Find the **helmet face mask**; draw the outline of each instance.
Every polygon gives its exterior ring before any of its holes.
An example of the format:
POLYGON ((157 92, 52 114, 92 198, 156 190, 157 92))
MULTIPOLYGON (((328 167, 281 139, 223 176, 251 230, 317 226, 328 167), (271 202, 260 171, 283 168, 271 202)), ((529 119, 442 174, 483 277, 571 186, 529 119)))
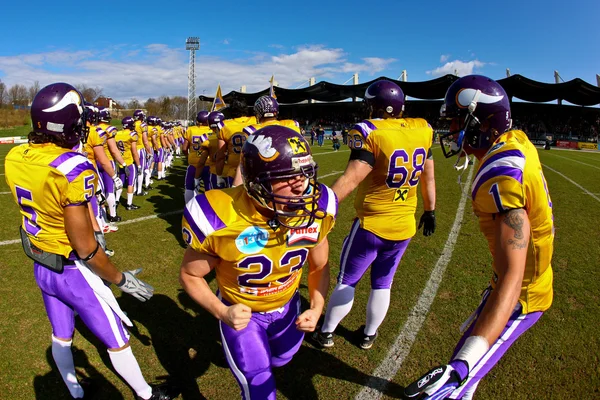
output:
POLYGON ((260 129, 249 136, 242 150, 240 166, 245 189, 250 196, 263 208, 267 209, 273 216, 276 225, 280 225, 292 229, 300 229, 312 225, 317 218, 323 218, 325 213, 317 208, 321 194, 321 190, 317 180, 317 173, 318 167, 311 154, 309 145, 303 137, 287 127, 272 125, 260 129), (299 190, 298 179, 302 184, 301 194, 293 194, 299 190))
POLYGON ((479 150, 485 150, 489 148, 498 136, 511 129, 512 125, 510 106, 507 94, 499 84, 489 78, 478 75, 470 75, 459 79, 450 86, 446 94, 444 102, 440 111, 441 118, 451 120, 450 132, 440 136, 440 143, 445 157, 449 158, 464 151, 468 153, 479 150))

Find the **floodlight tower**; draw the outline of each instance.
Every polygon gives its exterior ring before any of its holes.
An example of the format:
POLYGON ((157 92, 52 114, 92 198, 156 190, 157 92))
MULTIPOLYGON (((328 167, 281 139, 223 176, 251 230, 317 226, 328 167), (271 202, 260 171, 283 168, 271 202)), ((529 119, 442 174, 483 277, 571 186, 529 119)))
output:
POLYGON ((189 69, 188 76, 188 105, 187 118, 188 122, 194 120, 194 114, 196 111, 195 81, 195 53, 200 47, 199 37, 188 37, 186 41, 186 50, 190 51, 189 69))

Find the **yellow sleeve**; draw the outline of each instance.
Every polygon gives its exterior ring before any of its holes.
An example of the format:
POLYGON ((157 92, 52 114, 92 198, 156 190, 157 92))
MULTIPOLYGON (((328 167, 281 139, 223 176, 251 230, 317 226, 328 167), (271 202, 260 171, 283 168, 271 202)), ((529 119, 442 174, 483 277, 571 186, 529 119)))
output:
POLYGON ((81 157, 83 160, 69 171, 63 174, 64 180, 63 182, 64 186, 61 191, 62 196, 61 201, 61 206, 77 205, 89 201, 93 195, 95 195, 98 179, 96 171, 92 164, 86 159, 81 157))

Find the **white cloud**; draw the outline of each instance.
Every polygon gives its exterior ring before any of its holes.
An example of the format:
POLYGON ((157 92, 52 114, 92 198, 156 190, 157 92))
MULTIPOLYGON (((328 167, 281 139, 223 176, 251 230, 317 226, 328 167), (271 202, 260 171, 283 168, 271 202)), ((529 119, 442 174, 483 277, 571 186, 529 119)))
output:
POLYGON ((426 71, 427 74, 435 76, 442 76, 448 74, 453 74, 456 72, 458 76, 463 76, 472 74, 475 70, 481 68, 487 64, 478 60, 474 60, 465 62, 457 60, 447 62, 442 66, 430 71, 426 71))
POLYGON ((230 40, 228 39, 224 39, 222 43, 226 45, 229 45, 230 44, 230 40))
MULTIPOLYGON (((151 44, 141 48, 134 46, 105 49, 101 52, 84 50, 72 52, 60 50, 43 53, 0 57, 0 73, 4 82, 9 86, 17 83, 30 85, 37 80, 42 86, 57 81, 103 87, 105 95, 110 96, 120 101, 127 101, 133 98, 144 100, 150 97, 181 95, 187 97, 188 54, 185 50, 161 44, 151 44)), ((348 73, 360 72, 372 75, 387 68, 396 59, 373 57, 366 57, 355 63, 349 62, 343 49, 326 47, 321 45, 306 45, 289 52, 282 52, 276 55, 252 52, 245 53, 245 58, 228 59, 207 56, 197 53, 196 64, 196 95, 204 94, 212 96, 218 83, 222 86, 224 93, 238 89, 245 84, 249 93, 267 88, 268 81, 273 73, 281 87, 289 87, 311 77, 317 77, 317 81, 325 79, 342 82, 349 77, 348 73)))
POLYGON ((269 45, 268 46, 268 47, 273 48, 280 49, 284 49, 282 48, 286 47, 280 44, 271 44, 269 45))
POLYGON ((440 58, 440 63, 444 63, 447 62, 450 57, 450 54, 445 54, 447 55, 441 55, 440 58))

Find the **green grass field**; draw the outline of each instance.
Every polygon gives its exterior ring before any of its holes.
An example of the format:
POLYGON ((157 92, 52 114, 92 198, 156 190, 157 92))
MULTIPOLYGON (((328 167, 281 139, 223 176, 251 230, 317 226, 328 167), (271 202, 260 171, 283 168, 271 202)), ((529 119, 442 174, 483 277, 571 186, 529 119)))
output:
MULTIPOLYGON (((479 386, 476 399, 553 399, 600 398, 600 336, 596 326, 600 313, 599 253, 600 153, 539 150, 554 205, 556 232, 554 259, 555 295, 553 306, 530 331, 526 332, 479 386)), ((125 221, 119 225, 119 231, 107 235, 108 245, 116 251, 114 262, 122 270, 144 267, 141 278, 154 285, 156 292, 150 301, 141 303, 117 290, 114 294, 135 324, 131 340, 136 356, 147 379, 152 380, 171 375, 182 385, 184 399, 239 399, 239 387, 228 369, 221 349, 217 321, 188 298, 178 284, 178 272, 184 249, 180 235, 180 226, 185 168, 179 160, 164 183, 158 183, 148 196, 133 201, 143 208, 130 212, 119 210, 125 221), (157 216, 150 219, 136 220, 147 216, 157 216)), ((411 313, 445 245, 456 216, 461 192, 451 161, 445 160, 436 147, 437 215, 438 225, 435 235, 425 239, 419 231, 409 246, 395 277, 390 310, 372 350, 363 351, 356 344, 356 331, 364 322, 369 289, 368 277, 358 285, 353 310, 337 329, 334 347, 324 351, 315 349, 307 340, 290 363, 276 371, 278 399, 353 399, 367 384, 381 386, 382 378, 372 378, 373 373, 386 356, 411 313)), ((19 243, 5 243, 18 238, 19 214, 4 179, 0 179, 0 308, 2 318, 0 330, 0 399, 67 399, 68 394, 53 364, 50 349, 50 327, 32 272, 32 262, 24 255, 19 243)), ((459 237, 436 297, 408 355, 384 392, 383 398, 400 398, 404 386, 434 365, 447 362, 460 335, 459 327, 476 307, 491 275, 489 250, 467 201, 459 237)), ((97 399, 131 399, 134 395, 111 368, 106 351, 80 323, 74 341, 76 367, 81 374, 95 378, 100 388, 97 399)), ((339 253, 354 216, 353 197, 340 204, 337 224, 330 236, 331 290, 339 270, 339 253)), ((323 183, 331 185, 345 167, 349 152, 331 153, 330 146, 314 149, 323 183)), ((4 158, 10 146, 0 146, 0 174, 4 174, 4 158)), ((300 292, 307 299, 305 276, 300 292)), ((214 289, 217 285, 211 274, 210 283, 214 289)))

